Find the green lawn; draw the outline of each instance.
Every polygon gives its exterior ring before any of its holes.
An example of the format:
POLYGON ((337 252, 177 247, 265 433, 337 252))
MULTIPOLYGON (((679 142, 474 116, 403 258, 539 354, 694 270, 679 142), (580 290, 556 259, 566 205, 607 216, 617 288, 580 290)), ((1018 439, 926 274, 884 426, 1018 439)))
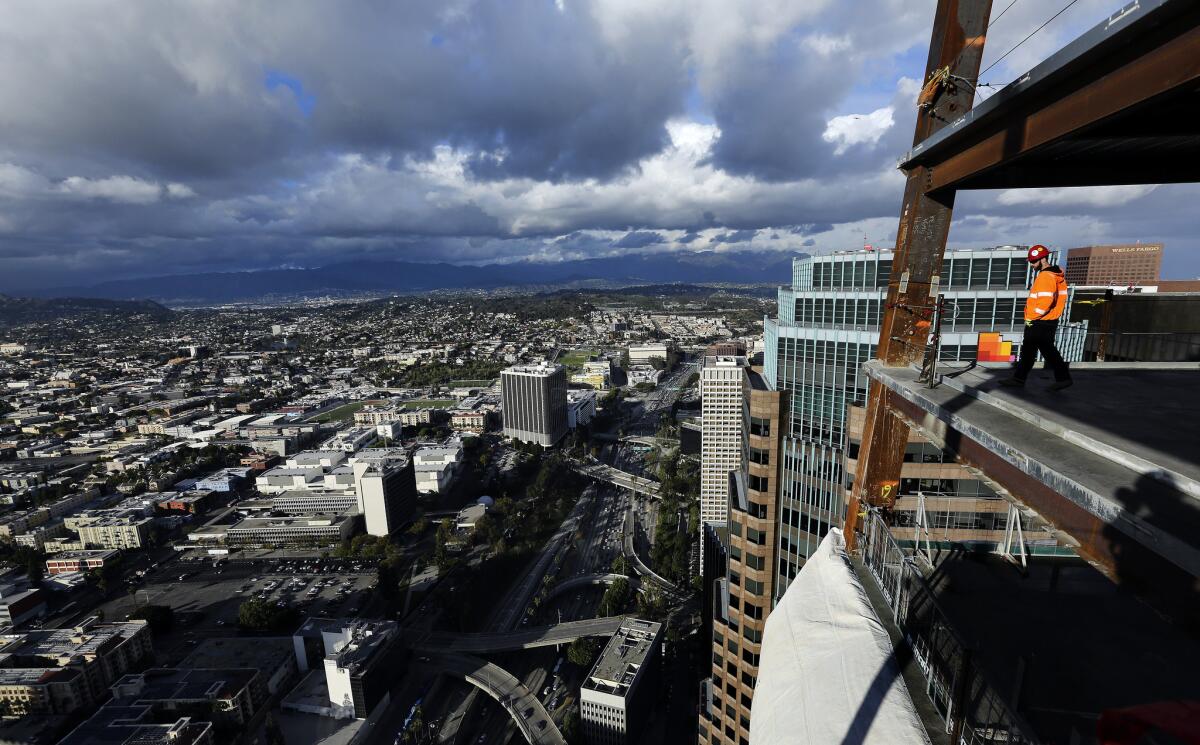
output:
POLYGON ((413 408, 423 408, 427 407, 442 408, 454 405, 457 402, 453 399, 414 399, 402 402, 406 407, 413 408))
POLYGON ((567 353, 561 356, 558 361, 569 369, 575 371, 581 370, 584 363, 589 361, 598 354, 597 350, 585 349, 579 349, 567 353))
POLYGON ((327 422, 352 419, 354 414, 369 404, 373 404, 382 403, 382 400, 364 400, 350 403, 325 412, 308 420, 315 422, 327 422))

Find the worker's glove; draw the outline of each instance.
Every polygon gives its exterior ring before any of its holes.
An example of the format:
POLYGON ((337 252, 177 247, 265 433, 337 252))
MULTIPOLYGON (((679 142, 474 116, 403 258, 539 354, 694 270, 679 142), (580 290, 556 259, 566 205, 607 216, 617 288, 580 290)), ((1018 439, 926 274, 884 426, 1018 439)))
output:
POLYGON ((1025 326, 1027 327, 1031 327, 1033 322, 1032 320, 1026 320, 1025 322, 1025 326))

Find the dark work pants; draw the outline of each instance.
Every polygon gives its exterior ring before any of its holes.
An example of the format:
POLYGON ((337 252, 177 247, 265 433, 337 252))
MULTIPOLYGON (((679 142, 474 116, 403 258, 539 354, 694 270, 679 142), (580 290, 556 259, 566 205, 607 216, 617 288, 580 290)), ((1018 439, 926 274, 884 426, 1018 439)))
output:
POLYGON ((1053 371, 1056 382, 1070 380, 1068 365, 1055 347, 1055 336, 1058 325, 1057 319, 1050 321, 1034 321, 1025 327, 1019 359, 1014 370, 1013 377, 1017 380, 1024 382, 1035 364, 1038 352, 1040 352, 1047 364, 1053 371))

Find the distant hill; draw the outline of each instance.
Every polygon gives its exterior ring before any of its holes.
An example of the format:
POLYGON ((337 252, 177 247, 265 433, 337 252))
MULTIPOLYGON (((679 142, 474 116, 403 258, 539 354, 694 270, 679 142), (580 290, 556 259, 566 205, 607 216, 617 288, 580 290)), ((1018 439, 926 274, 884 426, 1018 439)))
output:
POLYGON ((202 304, 259 300, 267 298, 378 293, 411 293, 435 290, 478 289, 530 286, 548 287, 599 284, 611 286, 675 283, 787 284, 791 276, 791 259, 799 254, 780 252, 679 252, 634 254, 623 256, 549 263, 528 262, 474 266, 394 261, 352 261, 305 269, 285 269, 244 272, 220 272, 115 280, 92 285, 30 291, 36 297, 80 297, 114 299, 150 298, 168 304, 202 304))
POLYGON ((145 315, 158 319, 165 319, 174 316, 174 312, 160 304, 149 300, 137 300, 133 301, 75 297, 45 299, 12 297, 0 294, 0 326, 8 326, 61 319, 67 317, 89 315, 101 315, 124 316, 145 315))

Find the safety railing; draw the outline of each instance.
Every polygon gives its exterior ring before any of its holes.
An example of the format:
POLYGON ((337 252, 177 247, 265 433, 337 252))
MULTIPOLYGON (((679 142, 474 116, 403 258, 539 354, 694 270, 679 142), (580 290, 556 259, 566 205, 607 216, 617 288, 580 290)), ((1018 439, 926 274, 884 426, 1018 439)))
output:
POLYGON ((926 692, 945 725, 945 731, 954 737, 956 745, 1037 745, 1038 741, 1030 728, 988 681, 973 661, 971 647, 955 629, 938 603, 925 575, 934 568, 925 555, 900 547, 879 510, 870 510, 863 522, 859 545, 862 561, 888 603, 895 623, 900 629, 926 681, 926 692))
POLYGON ((1128 332, 1115 330, 1111 331, 1097 331, 1088 333, 1083 343, 1083 359, 1087 361, 1128 362, 1191 362, 1200 361, 1200 332, 1128 332))

